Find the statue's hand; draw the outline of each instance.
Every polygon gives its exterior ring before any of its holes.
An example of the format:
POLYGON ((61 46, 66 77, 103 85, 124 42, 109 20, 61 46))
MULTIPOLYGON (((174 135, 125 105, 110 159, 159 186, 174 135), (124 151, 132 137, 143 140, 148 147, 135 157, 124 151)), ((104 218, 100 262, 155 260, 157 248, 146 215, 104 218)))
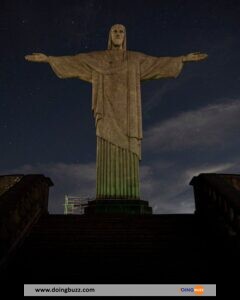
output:
POLYGON ((196 53, 191 53, 185 56, 184 55, 183 62, 185 62, 198 61, 206 59, 208 56, 207 54, 198 52, 194 52, 196 53))
POLYGON ((32 62, 48 62, 48 58, 45 54, 39 53, 34 53, 31 55, 27 55, 26 54, 25 59, 32 62))

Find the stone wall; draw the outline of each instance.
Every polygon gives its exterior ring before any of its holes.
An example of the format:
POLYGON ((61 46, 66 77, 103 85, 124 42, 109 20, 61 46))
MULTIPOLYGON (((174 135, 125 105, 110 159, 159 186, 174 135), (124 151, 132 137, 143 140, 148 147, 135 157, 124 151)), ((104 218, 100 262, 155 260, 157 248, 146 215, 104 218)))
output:
POLYGON ((6 175, 4 176, 0 176, 0 196, 10 189, 13 186, 18 182, 20 181, 23 176, 24 175, 6 175))
MULTIPOLYGON (((234 235, 240 237, 240 175, 236 174, 221 174, 210 173, 206 174, 201 174, 193 178, 190 183, 194 188, 194 193, 196 209, 195 213, 199 216, 204 218, 204 222, 208 221, 216 224, 220 224, 222 229, 223 227, 229 235, 234 235)), ((220 225, 218 229, 219 231, 220 225)))
POLYGON ((6 176, 1 176, 1 191, 5 191, 0 196, 0 257, 5 255, 14 245, 18 243, 41 214, 48 213, 48 205, 49 187, 53 185, 52 181, 48 178, 42 175, 8 175, 6 176))

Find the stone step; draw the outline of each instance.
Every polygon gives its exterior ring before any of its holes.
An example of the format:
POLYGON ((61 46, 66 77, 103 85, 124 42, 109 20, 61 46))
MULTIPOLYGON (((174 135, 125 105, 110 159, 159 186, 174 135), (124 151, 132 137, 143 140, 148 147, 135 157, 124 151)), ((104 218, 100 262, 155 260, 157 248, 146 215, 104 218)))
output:
POLYGON ((38 224, 42 225, 47 224, 48 226, 57 222, 60 226, 62 223, 67 224, 92 223, 96 224, 97 223, 108 224, 112 223, 117 224, 117 223, 122 224, 120 223, 127 224, 125 223, 139 224, 143 223, 148 224, 146 223, 152 224, 156 223, 157 224, 181 222, 186 223, 188 222, 190 223, 196 218, 192 214, 186 215, 163 215, 141 216, 135 216, 137 217, 129 216, 123 216, 119 217, 109 216, 91 216, 87 217, 84 215, 49 215, 45 216, 40 219, 38 224))
MULTIPOLYGON (((25 282, 32 283, 56 282, 67 283, 92 282, 103 283, 154 283, 155 278, 157 283, 171 283, 176 279, 178 284, 185 283, 208 282, 208 278, 214 278, 214 270, 218 268, 219 262, 216 255, 221 251, 223 258, 227 256, 229 260, 234 261, 234 256, 229 249, 229 243, 224 243, 221 237, 209 234, 208 228, 204 228, 204 224, 200 225, 194 215, 120 216, 112 216, 104 217, 100 216, 48 215, 40 219, 19 250, 9 266, 8 273, 9 278, 17 278, 23 276, 25 282)), ((221 265, 230 268, 226 263, 221 261, 221 265)))

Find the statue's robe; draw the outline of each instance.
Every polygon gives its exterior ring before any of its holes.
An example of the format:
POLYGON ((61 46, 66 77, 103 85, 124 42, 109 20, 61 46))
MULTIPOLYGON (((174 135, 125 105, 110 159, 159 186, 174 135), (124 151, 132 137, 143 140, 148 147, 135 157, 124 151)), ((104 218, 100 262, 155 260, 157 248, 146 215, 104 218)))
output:
POLYGON ((139 161, 141 157, 142 123, 141 100, 140 81, 143 80, 177 77, 181 71, 183 66, 183 57, 153 57, 137 52, 118 50, 108 50, 79 54, 73 56, 49 57, 49 63, 56 74, 60 78, 77 78, 92 83, 92 108, 95 119, 97 142, 97 199, 116 198, 139 199, 139 161))

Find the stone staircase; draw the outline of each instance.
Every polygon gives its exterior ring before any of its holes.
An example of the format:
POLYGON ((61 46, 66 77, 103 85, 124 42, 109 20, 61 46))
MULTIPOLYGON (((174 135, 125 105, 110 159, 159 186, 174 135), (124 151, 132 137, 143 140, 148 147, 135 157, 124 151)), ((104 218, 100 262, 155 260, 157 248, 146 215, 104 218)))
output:
POLYGON ((12 291, 12 283, 19 283, 21 292, 24 283, 46 284, 54 283, 99 284, 103 283, 128 284, 209 284, 227 280, 233 282, 238 278, 236 274, 240 268, 240 176, 232 174, 201 174, 193 178, 190 184, 194 187, 196 210, 195 214, 155 215, 140 215, 96 214, 74 215, 51 215, 47 213, 48 191, 52 183, 50 179, 41 174, 23 175, 16 174, 12 175, 0 176, 0 279, 1 289, 5 288, 7 292, 12 291), (6 288, 10 285, 11 289, 6 288))
POLYGON ((153 215, 133 216, 127 215, 123 216, 111 215, 45 215, 40 218, 9 263, 4 273, 4 282, 20 280, 24 283, 76 283, 80 284, 89 283, 152 283, 160 284, 169 283, 216 283, 216 278, 230 272, 233 265, 239 262, 236 240, 217 226, 212 227, 197 216, 184 214, 186 215, 153 215))

